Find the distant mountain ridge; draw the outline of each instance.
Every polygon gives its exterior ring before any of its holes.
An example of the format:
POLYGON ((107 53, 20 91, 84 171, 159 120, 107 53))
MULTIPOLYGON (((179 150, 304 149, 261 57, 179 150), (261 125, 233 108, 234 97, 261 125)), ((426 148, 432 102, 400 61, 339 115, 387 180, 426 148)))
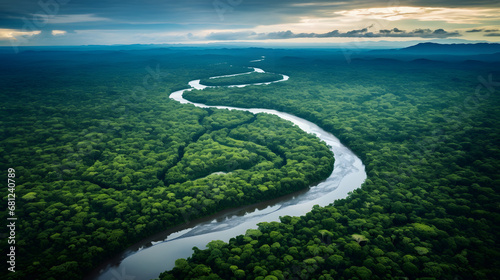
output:
POLYGON ((491 54, 500 52, 500 43, 486 43, 464 44, 449 44, 427 43, 419 43, 419 44, 401 49, 396 52, 400 53, 411 54, 417 53, 434 54, 451 54, 449 55, 458 54, 491 54))

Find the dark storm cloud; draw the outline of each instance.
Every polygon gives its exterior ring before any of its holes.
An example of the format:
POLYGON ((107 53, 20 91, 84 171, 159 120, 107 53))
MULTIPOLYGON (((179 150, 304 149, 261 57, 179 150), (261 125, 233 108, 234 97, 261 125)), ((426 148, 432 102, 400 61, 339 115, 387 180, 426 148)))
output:
POLYGON ((481 32, 484 30, 482 29, 472 29, 470 30, 465 31, 471 33, 481 32))
POLYGON ((437 29, 433 31, 429 29, 418 29, 408 32, 396 28, 389 30, 381 30, 378 32, 369 32, 367 28, 357 30, 353 30, 345 32, 340 32, 336 30, 326 33, 295 33, 289 30, 285 31, 265 33, 258 33, 249 31, 241 32, 214 32, 206 36, 206 39, 211 40, 258 40, 281 39, 304 38, 331 38, 335 37, 344 38, 371 38, 394 37, 406 37, 429 38, 439 38, 458 37, 462 35, 457 32, 449 32, 442 29, 437 29))
MULTIPOLYGON (((500 31, 500 29, 473 29, 465 31, 470 33, 479 32, 483 32, 483 31, 487 33, 492 32, 496 32, 500 31)), ((488 36, 487 34, 486 36, 488 36)))
MULTIPOLYGON (((110 29, 119 28, 121 24, 124 30, 133 25, 142 26, 146 29, 150 28, 154 29, 162 24, 195 25, 202 25, 213 24, 220 25, 218 18, 211 1, 192 0, 182 1, 157 0, 135 1, 128 0, 120 1, 104 0, 100 1, 90 0, 7 0, 7 2, 0 1, 0 28, 20 29, 26 26, 26 22, 30 23, 36 27, 43 25, 50 25, 57 29, 69 28, 73 29, 99 26, 99 29, 110 29), (79 20, 83 15, 89 15, 97 20, 91 21, 79 20)), ((229 25, 233 23, 224 22, 229 25)))
POLYGON ((397 29, 399 28, 394 28, 390 30, 384 29, 385 30, 381 30, 378 32, 384 34, 397 33, 402 33, 406 32, 403 30, 397 29))
MULTIPOLYGON (((296 21, 298 16, 332 16, 332 11, 336 11, 375 7, 403 6, 407 5, 433 7, 500 7, 500 0, 490 0, 468 1, 462 0, 415 0, 410 3, 403 1, 371 0, 336 1, 326 0, 318 0, 311 2, 300 0, 188 0, 181 1, 165 0, 147 0, 143 1, 133 0, 25 0, 5 0, 0 2, 0 28, 10 28, 17 29, 23 26, 23 19, 32 20, 34 15, 46 14, 49 19, 63 15, 67 16, 88 14, 107 19, 107 21, 100 21, 102 27, 111 24, 137 24, 144 25, 157 23, 202 24, 217 24, 221 25, 236 24, 246 25, 252 27, 257 25, 276 24, 296 21)), ((58 27, 66 27, 75 23, 60 23, 58 27)))
POLYGON ((500 37, 500 33, 488 33, 483 36, 494 37, 500 37))
MULTIPOLYGON (((280 24, 296 24, 303 18, 325 18, 334 19, 343 16, 335 12, 367 8, 378 8, 403 6, 449 8, 500 8, 500 1, 495 0, 332 0, 212 0, 93 0, 0 0, 0 39, 9 38, 9 29, 18 31, 29 37, 28 33, 43 31, 44 36, 55 30, 70 32, 77 31, 71 36, 55 36, 60 42, 66 37, 64 44, 83 43, 113 43, 120 39, 127 41, 134 36, 139 44, 150 40, 168 42, 173 39, 166 34, 182 34, 184 39, 195 40, 200 38, 199 32, 207 30, 234 30, 234 32, 212 33, 205 39, 218 40, 239 40, 252 39, 257 40, 303 38, 364 37, 401 37, 444 38, 460 36, 457 32, 449 32, 439 29, 432 31, 427 29, 421 30, 406 31, 395 28, 376 31, 360 29, 343 32, 336 30, 325 33, 296 33, 289 31, 258 33, 240 30, 251 30, 260 26, 280 24), (189 33, 195 35, 185 36, 189 33)), ((41 37, 32 36, 32 44, 41 37)), ((44 40, 50 43, 50 36, 45 36, 44 40)))

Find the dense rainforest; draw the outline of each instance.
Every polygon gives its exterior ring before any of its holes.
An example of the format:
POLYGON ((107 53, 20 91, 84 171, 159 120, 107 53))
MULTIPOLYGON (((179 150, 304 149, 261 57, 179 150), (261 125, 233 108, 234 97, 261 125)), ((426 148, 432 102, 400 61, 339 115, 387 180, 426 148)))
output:
MULTIPOLYGON (((189 92, 184 96, 189 100, 211 104, 269 108, 291 113, 314 122, 338 137, 364 161, 368 175, 367 181, 347 198, 326 207, 315 207, 303 217, 281 216, 281 222, 264 223, 227 242, 213 241, 205 248, 196 248, 192 258, 177 260, 175 268, 159 276, 163 279, 499 279, 499 167, 500 152, 499 63, 486 58, 483 62, 466 57, 445 61, 443 57, 412 56, 389 59, 358 51, 242 49, 174 49, 131 50, 93 50, 24 51, 14 56, 1 54, 0 164, 6 178, 8 168, 14 168, 16 173, 17 272, 6 274, 7 279, 79 279, 94 266, 136 241, 156 232, 229 207, 261 201, 303 188, 329 175, 333 162, 332 155, 324 144, 285 121, 269 115, 199 108, 169 100, 168 93, 187 87, 189 80, 247 72, 249 66, 291 76, 289 81, 264 86, 226 89, 221 87, 189 92), (264 55, 266 60, 248 63, 264 55)), ((7 239, 2 237, 1 249, 8 248, 7 239)), ((3 199, 6 206, 8 191, 3 190, 3 199)), ((2 211, 2 219, 6 220, 7 211, 2 211)))
POLYGON ((214 105, 270 108, 291 113, 314 122, 337 136, 364 160, 368 176, 366 182, 349 196, 326 207, 316 207, 303 217, 281 216, 281 222, 261 223, 257 229, 249 229, 245 235, 235 236, 229 242, 213 241, 204 248, 195 248, 195 254, 187 260, 179 258, 173 270, 161 274, 160 279, 458 279, 499 279, 500 272, 499 227, 500 223, 498 187, 500 183, 500 131, 499 62, 483 62, 453 57, 453 61, 435 61, 424 57, 404 60, 382 59, 363 54, 346 58, 323 55, 288 52, 282 56, 277 55, 258 64, 262 69, 291 76, 288 82, 259 87, 205 89, 189 92, 184 97, 189 100, 214 105))
MULTIPOLYGON (((3 54, 0 79, 2 102, 0 113, 0 165, 4 173, 15 174, 16 187, 10 192, 5 187, 2 192, 6 206, 9 192, 15 195, 16 239, 16 272, 3 275, 9 279, 80 279, 99 263, 143 238, 160 231, 224 209, 267 200, 305 188, 327 177, 332 171, 334 160, 329 148, 316 137, 273 115, 214 109, 202 109, 189 105, 182 105, 168 98, 170 92, 187 87, 187 82, 193 78, 247 72, 247 67, 233 67, 219 62, 229 57, 208 54, 198 51, 158 50, 125 52, 119 51, 28 51, 12 56, 3 54)), ((2 238, 2 251, 10 247, 6 238, 2 238)), ((6 220, 8 212, 2 211, 2 220, 6 220)))

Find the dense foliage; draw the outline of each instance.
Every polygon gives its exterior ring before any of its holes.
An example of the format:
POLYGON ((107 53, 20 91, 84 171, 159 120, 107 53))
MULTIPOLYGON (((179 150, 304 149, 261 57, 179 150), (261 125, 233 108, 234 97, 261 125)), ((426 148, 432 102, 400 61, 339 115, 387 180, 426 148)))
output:
MULTIPOLYGON (((197 108, 191 105, 182 105, 168 98, 169 92, 184 87, 192 77, 231 73, 226 65, 213 65, 211 56, 201 57, 186 53, 181 57, 166 50, 161 59, 134 53, 76 53, 26 52, 14 57, 5 57, 0 76, 2 89, 0 168, 14 168, 16 176, 17 257, 16 272, 7 274, 8 279, 79 279, 99 262, 140 239, 175 225, 228 208, 269 199, 304 188, 327 177, 333 169, 333 157, 327 146, 290 123, 272 115, 234 111, 197 108)), ((233 67, 233 72, 245 72, 244 68, 233 67)), ((7 239, 2 239, 2 248, 8 248, 7 239)), ((2 220, 6 219, 7 211, 2 211, 2 220)), ((4 188, 4 203, 8 197, 4 188)))
POLYGON ((268 62, 262 68, 290 75, 290 81, 257 88, 209 89, 187 93, 186 98, 198 102, 246 107, 265 107, 292 113, 317 123, 337 136, 361 157, 366 166, 368 178, 361 188, 353 192, 350 196, 327 207, 316 207, 304 217, 281 217, 281 223, 261 223, 258 229, 247 230, 246 235, 233 238, 227 243, 213 240, 204 251, 197 248, 192 258, 177 260, 174 270, 161 274, 161 279, 394 279, 497 279, 500 274, 499 226, 500 222, 498 186, 500 182, 500 106, 498 93, 499 63, 484 63, 475 61, 449 62, 418 60, 407 62, 391 60, 355 59, 349 64, 341 59, 310 59, 306 57, 284 57, 268 62))
POLYGON ((270 82, 280 80, 284 77, 281 74, 267 73, 252 72, 252 73, 240 75, 231 76, 205 79, 200 80, 200 84, 210 86, 217 86, 236 85, 262 83, 270 82))

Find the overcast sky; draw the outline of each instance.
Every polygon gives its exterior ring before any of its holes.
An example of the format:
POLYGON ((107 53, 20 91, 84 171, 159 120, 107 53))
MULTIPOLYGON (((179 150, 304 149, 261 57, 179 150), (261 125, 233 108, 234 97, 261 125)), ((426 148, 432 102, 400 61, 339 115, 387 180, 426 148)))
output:
POLYGON ((376 41, 390 41, 448 39, 478 40, 500 42, 500 0, 413 0, 409 1, 387 0, 341 0, 337 1, 261 0, 121 0, 0 0, 0 45, 69 45, 179 43, 186 44, 215 42, 310 43, 334 43, 376 41))

